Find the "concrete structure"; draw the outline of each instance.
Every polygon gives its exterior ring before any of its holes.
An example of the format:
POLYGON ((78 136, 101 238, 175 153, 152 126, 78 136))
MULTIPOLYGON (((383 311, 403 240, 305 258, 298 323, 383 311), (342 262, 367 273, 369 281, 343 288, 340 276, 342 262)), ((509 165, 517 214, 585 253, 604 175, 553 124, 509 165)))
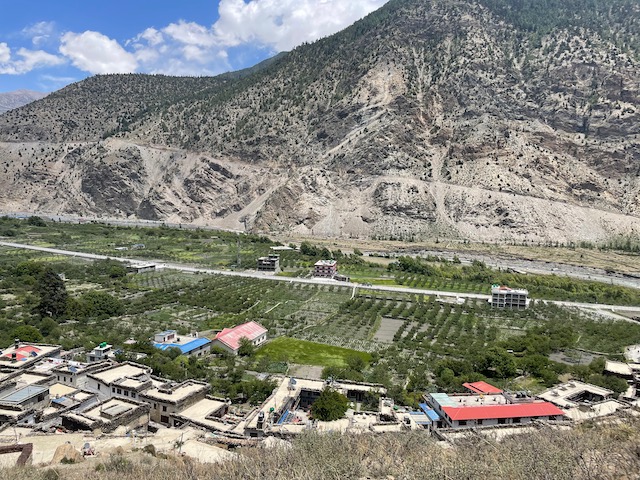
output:
POLYGON ((137 274, 155 271, 156 267, 156 265, 152 263, 145 263, 143 264, 132 264, 127 267, 127 271, 130 273, 137 273, 137 274))
POLYGON ((267 338, 267 329, 255 322, 251 321, 237 326, 230 329, 224 329, 217 334, 211 346, 214 347, 219 347, 237 356, 240 345, 240 340, 244 338, 248 339, 255 346, 259 346, 265 342, 267 338))
POLYGON ((269 256, 263 257, 258 258, 257 263, 257 267, 256 267, 258 271, 267 272, 280 272, 280 265, 279 260, 280 256, 277 254, 270 254, 269 256))
POLYGON ((153 386, 151 375, 152 370, 149 367, 131 362, 127 362, 120 364, 113 364, 87 375, 86 389, 97 394, 102 399, 106 399, 114 397, 137 399, 142 391, 149 389, 153 386))
POLYGON ((96 363, 84 363, 73 361, 65 361, 55 366, 50 372, 56 377, 57 382, 73 387, 81 389, 85 388, 88 374, 107 368, 114 364, 105 361, 96 363))
POLYGON ((426 402, 441 418, 445 427, 456 429, 482 427, 501 425, 526 424, 536 420, 561 420, 564 416, 564 412, 549 402, 533 401, 522 403, 512 404, 503 394, 475 395, 449 395, 445 393, 426 394, 426 402))
POLYGON ((171 348, 179 348, 182 355, 197 356, 202 356, 207 355, 210 351, 212 341, 204 337, 199 337, 197 333, 193 335, 179 335, 176 330, 169 330, 155 334, 153 344, 153 346, 161 350, 165 350, 171 348))
POLYGON ((171 415, 178 413, 195 403, 204 399, 211 387, 207 383, 191 380, 178 384, 167 384, 149 389, 139 395, 140 401, 148 403, 151 406, 150 417, 152 421, 166 425, 170 425, 170 419, 171 415))
MULTIPOLYGON (((246 420, 245 431, 251 436, 256 437, 263 436, 266 432, 277 433, 300 433, 304 430, 311 427, 312 423, 307 413, 310 407, 325 388, 332 388, 343 394, 352 402, 357 403, 362 401, 367 392, 385 395, 386 391, 382 385, 342 381, 327 382, 327 381, 304 379, 297 379, 286 377, 280 377, 280 385, 266 401, 246 420)), ((351 423, 347 419, 347 426, 351 423)))
POLYGON ((527 308, 529 306, 528 291, 524 289, 513 289, 506 286, 493 285, 491 291, 491 298, 490 302, 492 307, 502 308, 521 309, 527 308))
POLYGON ((87 354, 87 362, 100 362, 115 357, 115 353, 112 346, 106 342, 103 342, 96 346, 93 350, 87 354))
POLYGON ((13 345, 0 351, 0 368, 8 368, 15 369, 28 368, 45 358, 58 356, 63 348, 59 346, 44 344, 26 343, 20 342, 17 338, 13 345))
POLYGON ((627 363, 607 360, 605 364, 604 373, 609 375, 613 375, 626 380, 634 384, 640 384, 640 363, 627 363))
POLYGON ((207 397, 196 402, 179 413, 170 416, 170 423, 172 427, 180 427, 187 424, 195 425, 208 430, 216 432, 228 432, 238 428, 241 419, 231 418, 225 418, 229 408, 229 402, 222 399, 211 397, 207 397))
POLYGON ((334 280, 342 282, 349 282, 351 281, 350 277, 345 275, 339 274, 335 274, 333 277, 334 280))
POLYGON ((149 422, 149 405, 136 402, 131 400, 121 399, 109 399, 82 413, 68 413, 62 415, 62 425, 69 430, 86 430, 93 431, 98 429, 104 433, 111 433, 119 427, 125 427, 127 431, 139 428, 146 428, 149 422))
POLYGON ((316 277, 320 277, 333 278, 337 273, 337 260, 318 260, 314 265, 314 270, 313 275, 316 277))
POLYGON ((572 381, 554 387, 538 395, 539 398, 543 399, 563 408, 570 408, 577 407, 581 405, 591 405, 612 398, 614 391, 598 386, 577 381, 572 381))

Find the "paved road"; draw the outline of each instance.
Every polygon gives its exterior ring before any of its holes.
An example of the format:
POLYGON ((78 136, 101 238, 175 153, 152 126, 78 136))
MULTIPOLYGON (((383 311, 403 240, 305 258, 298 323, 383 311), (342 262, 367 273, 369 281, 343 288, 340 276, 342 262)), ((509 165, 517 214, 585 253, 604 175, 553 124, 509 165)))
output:
MULTIPOLYGON (((331 279, 316 278, 283 277, 257 272, 220 270, 180 264, 164 262, 160 260, 150 260, 116 257, 44 247, 0 241, 0 246, 40 251, 60 255, 96 260, 104 260, 109 259, 133 265, 153 265, 158 269, 166 268, 191 273, 197 273, 214 274, 295 283, 351 286, 357 288, 376 291, 448 297, 482 299, 487 300, 491 297, 485 294, 465 293, 423 289, 398 286, 374 285, 365 287, 361 285, 335 281, 331 279)), ((586 308, 598 311, 639 311, 640 307, 561 301, 544 300, 545 302, 568 307, 586 308)))
MULTIPOLYGON (((450 259, 457 254, 462 264, 470 264, 475 260, 480 260, 490 267, 526 273, 563 276, 585 280, 589 280, 640 289, 640 279, 601 269, 576 265, 512 258, 508 256, 490 256, 485 254, 466 252, 423 250, 396 252, 396 256, 404 254, 415 256, 435 255, 450 259)), ((110 225, 128 227, 157 227, 166 226, 174 228, 214 230, 226 230, 215 226, 184 223, 177 224, 160 221, 137 219, 122 219, 106 217, 99 218, 64 215, 40 214, 40 217, 50 221, 68 223, 77 223, 96 222, 110 225)), ((26 218, 36 214, 20 212, 0 212, 0 214, 15 218, 26 218)), ((390 252, 372 252, 380 254, 387 254, 390 252)), ((237 230, 228 230, 233 232, 244 233, 237 230)))

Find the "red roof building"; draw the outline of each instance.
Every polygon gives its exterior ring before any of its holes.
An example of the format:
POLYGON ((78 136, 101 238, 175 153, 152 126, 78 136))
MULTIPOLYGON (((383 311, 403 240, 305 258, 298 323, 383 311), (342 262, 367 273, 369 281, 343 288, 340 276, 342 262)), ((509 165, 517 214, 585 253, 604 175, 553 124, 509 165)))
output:
POLYGON ((240 341, 242 338, 246 338, 256 346, 258 346, 266 341, 267 337, 267 329, 257 323, 252 321, 229 329, 227 327, 217 334, 212 344, 212 347, 217 346, 233 354, 237 354, 240 347, 240 341))
MULTIPOLYGON (((466 428, 484 426, 509 425, 530 423, 534 420, 561 420, 566 414, 550 402, 540 401, 529 401, 520 399, 517 403, 512 403, 508 396, 497 393, 488 393, 482 396, 465 394, 449 396, 445 393, 432 393, 425 396, 427 403, 439 414, 446 428, 466 428)), ((483 385, 475 385, 476 388, 487 390, 483 385)))
MULTIPOLYGON (((563 416, 564 412, 549 402, 536 402, 532 403, 480 406, 448 407, 441 408, 451 421, 467 421, 509 419, 530 419, 534 418, 563 416)), ((511 421, 510 423, 520 423, 511 421)))
POLYGON ((463 386, 475 393, 482 394, 500 394, 504 391, 496 387, 483 381, 478 382, 468 383, 464 383, 463 386))

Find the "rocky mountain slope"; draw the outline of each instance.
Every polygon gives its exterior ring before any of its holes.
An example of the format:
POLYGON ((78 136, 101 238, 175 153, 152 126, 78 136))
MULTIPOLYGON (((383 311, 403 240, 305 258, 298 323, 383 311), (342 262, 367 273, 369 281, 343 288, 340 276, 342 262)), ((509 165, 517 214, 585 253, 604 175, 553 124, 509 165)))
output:
POLYGON ((46 96, 45 93, 27 90, 18 90, 10 92, 0 93, 0 114, 5 112, 25 105, 46 96))
POLYGON ((212 78, 179 78, 137 75, 100 76, 72 85, 42 100, 0 116, 0 203, 5 209, 163 219, 261 231, 291 231, 304 234, 408 239, 437 235, 483 240, 599 241, 615 235, 640 235, 640 5, 631 0, 391 0, 385 7, 334 36, 298 48, 252 71, 212 78))

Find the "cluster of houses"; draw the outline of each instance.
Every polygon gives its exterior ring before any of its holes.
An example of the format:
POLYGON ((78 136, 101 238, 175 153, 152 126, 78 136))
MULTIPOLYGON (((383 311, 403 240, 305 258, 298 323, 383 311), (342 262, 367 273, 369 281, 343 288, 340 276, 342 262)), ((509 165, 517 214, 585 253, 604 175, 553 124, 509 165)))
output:
MULTIPOLYGON (((277 386, 262 404, 252 409, 232 405, 231 400, 210 396, 210 384, 195 380, 169 382, 153 375, 151 368, 133 361, 117 362, 112 345, 103 342, 87 354, 87 362, 74 361, 78 352, 63 352, 61 346, 16 342, 0 352, 0 432, 15 425, 45 432, 60 430, 109 433, 134 431, 153 432, 161 428, 195 428, 232 441, 271 436, 287 437, 309 429, 340 431, 380 432, 425 429, 441 436, 457 430, 523 426, 534 423, 561 424, 609 415, 621 410, 640 407, 640 401, 636 396, 640 382, 640 363, 606 362, 605 372, 628 380, 629 390, 618 400, 609 389, 576 381, 566 382, 535 396, 523 391, 506 391, 482 381, 464 384, 466 391, 461 393, 425 393, 418 409, 395 405, 382 385, 338 380, 323 380, 274 376, 277 386), (311 418, 310 407, 325 388, 332 388, 344 394, 350 402, 350 408, 342 419, 331 422, 321 422, 311 418)), ((217 347, 236 354, 244 337, 257 346, 266 341, 268 331, 253 321, 236 327, 223 330, 212 340, 196 335, 180 335, 174 329, 158 333, 153 338, 153 345, 158 349, 177 348, 185 355, 202 356, 217 347)))

